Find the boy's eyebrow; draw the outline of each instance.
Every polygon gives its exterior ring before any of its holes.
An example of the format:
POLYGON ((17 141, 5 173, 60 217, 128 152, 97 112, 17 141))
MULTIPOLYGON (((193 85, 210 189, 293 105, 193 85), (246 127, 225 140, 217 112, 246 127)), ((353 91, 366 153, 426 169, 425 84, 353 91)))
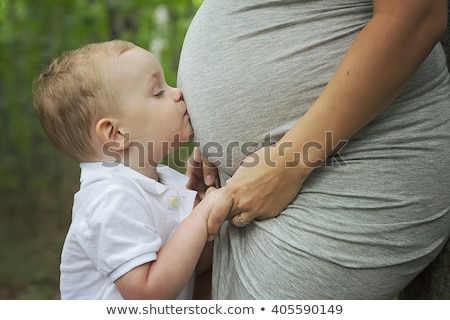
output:
POLYGON ((157 71, 152 74, 148 74, 146 78, 147 78, 146 82, 149 89, 149 90, 153 90, 158 84, 159 82, 158 78, 161 73, 160 71, 157 71))
POLYGON ((149 75, 148 78, 147 82, 150 84, 153 82, 157 82, 158 78, 161 77, 161 71, 157 70, 159 71, 155 71, 154 73, 149 75))
POLYGON ((155 71, 152 75, 152 78, 157 78, 161 76, 162 72, 159 70, 155 71))

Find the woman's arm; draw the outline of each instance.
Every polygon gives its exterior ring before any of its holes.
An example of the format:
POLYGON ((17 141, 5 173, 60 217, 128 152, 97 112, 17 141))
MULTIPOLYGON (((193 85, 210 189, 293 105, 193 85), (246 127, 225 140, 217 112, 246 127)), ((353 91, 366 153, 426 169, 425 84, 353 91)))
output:
POLYGON ((374 118, 393 101, 442 36, 447 24, 447 0, 373 0, 373 17, 356 38, 322 93, 311 107, 290 131, 275 145, 258 151, 248 159, 253 165, 241 166, 227 183, 220 198, 214 207, 208 222, 208 229, 211 235, 216 235, 222 220, 232 217, 232 223, 238 226, 245 226, 235 217, 239 212, 244 220, 269 218, 278 215, 296 195, 310 172, 333 151, 327 146, 326 137, 327 133, 332 133, 334 142, 347 140, 374 118), (255 166, 254 158, 264 159, 264 152, 269 152, 272 165, 260 160, 255 166))
POLYGON ((198 261, 204 249, 207 238, 207 219, 216 197, 214 192, 213 192, 196 206, 190 215, 179 225, 171 238, 160 250, 157 255, 157 260, 144 264, 133 269, 124 275, 115 282, 116 286, 124 299, 174 299, 179 295, 186 285, 194 272, 198 261))

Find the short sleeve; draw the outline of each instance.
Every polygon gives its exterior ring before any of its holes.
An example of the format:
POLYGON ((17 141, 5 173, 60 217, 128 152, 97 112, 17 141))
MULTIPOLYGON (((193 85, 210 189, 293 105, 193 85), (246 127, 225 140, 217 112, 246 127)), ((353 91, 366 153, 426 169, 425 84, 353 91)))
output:
MULTIPOLYGON (((97 194, 87 201, 76 219, 82 219, 78 224, 77 237, 86 254, 96 267, 99 272, 110 278, 113 282, 133 268, 156 259, 156 254, 160 249, 162 241, 155 228, 155 222, 150 207, 133 184, 124 182, 120 185, 115 184, 106 186, 100 190, 96 188, 97 194)), ((84 191, 89 193, 89 187, 84 191)))

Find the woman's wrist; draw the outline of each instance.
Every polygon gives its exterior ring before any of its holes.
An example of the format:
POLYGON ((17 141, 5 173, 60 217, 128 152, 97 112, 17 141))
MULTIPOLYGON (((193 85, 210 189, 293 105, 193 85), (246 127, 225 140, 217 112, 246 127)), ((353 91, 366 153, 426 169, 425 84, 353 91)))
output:
POLYGON ((324 161, 324 154, 323 149, 324 149, 319 141, 296 141, 292 138, 293 134, 289 131, 281 140, 276 143, 271 154, 271 156, 278 167, 283 167, 287 169, 292 169, 291 171, 296 173, 296 174, 301 180, 301 177, 305 178, 318 166, 324 161))

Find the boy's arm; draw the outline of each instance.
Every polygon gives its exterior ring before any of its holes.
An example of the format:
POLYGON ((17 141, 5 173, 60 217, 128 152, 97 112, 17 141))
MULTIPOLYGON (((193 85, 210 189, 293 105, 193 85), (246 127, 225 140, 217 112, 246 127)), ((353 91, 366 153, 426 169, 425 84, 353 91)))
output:
POLYGON ((144 264, 133 269, 115 281, 115 283, 119 291, 124 299, 174 299, 179 295, 186 285, 194 272, 198 261, 207 241, 207 219, 215 199, 217 198, 216 192, 213 192, 197 205, 189 216, 180 223, 173 235, 170 239, 160 250, 155 261, 144 264))

